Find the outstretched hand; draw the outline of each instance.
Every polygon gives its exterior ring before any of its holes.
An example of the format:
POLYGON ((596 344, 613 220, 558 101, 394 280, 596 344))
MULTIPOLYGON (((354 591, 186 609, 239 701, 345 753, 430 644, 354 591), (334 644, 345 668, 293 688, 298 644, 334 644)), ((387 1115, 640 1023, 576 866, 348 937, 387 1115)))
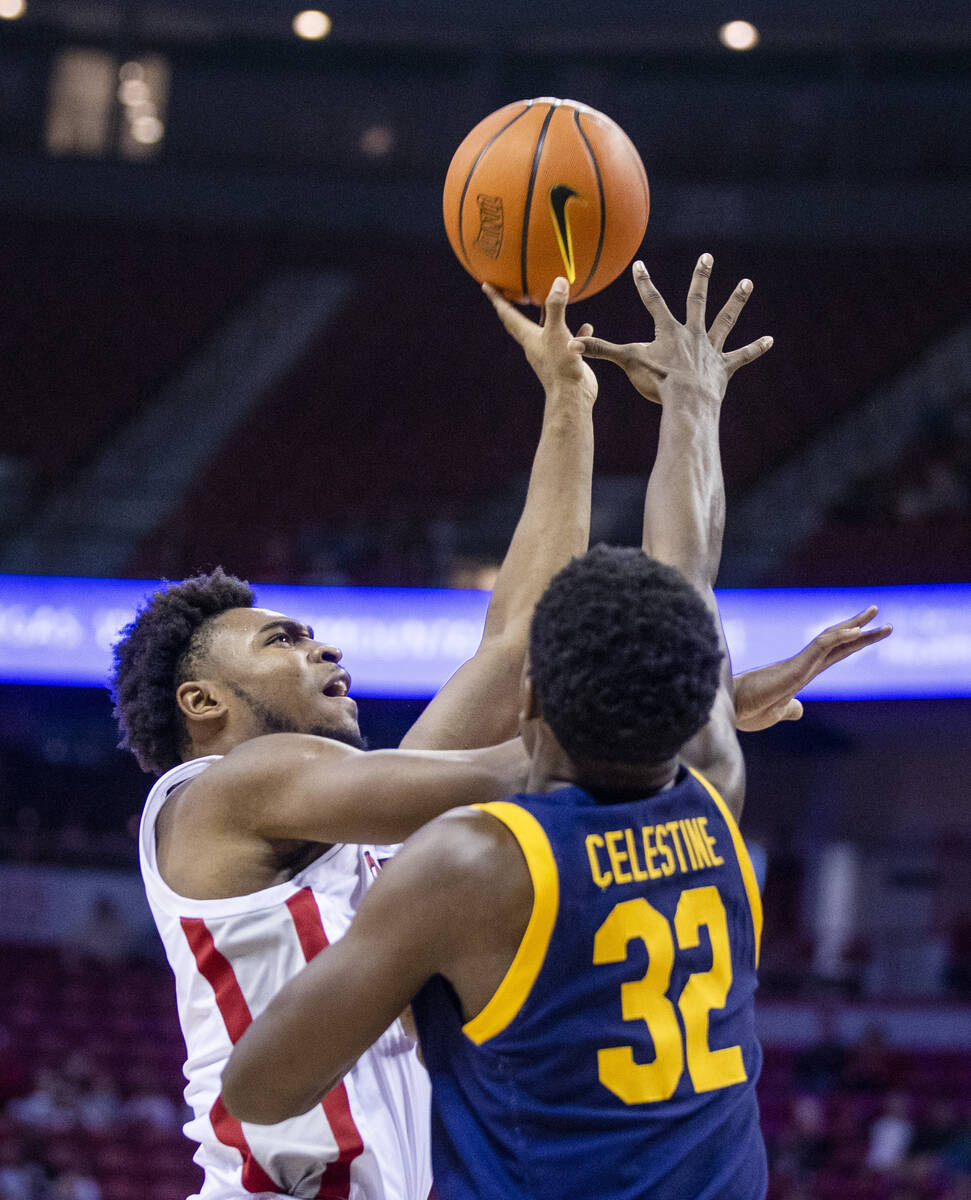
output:
POLYGON ((660 402, 659 384, 670 374, 684 374, 721 400, 729 380, 738 369, 764 354, 772 345, 772 337, 764 337, 741 348, 727 353, 723 351, 724 343, 753 289, 751 280, 742 279, 707 331, 705 326, 708 282, 713 264, 712 256, 706 253, 699 258, 693 274, 686 307, 686 322, 682 324, 676 320, 651 280, 643 261, 634 262, 632 270, 635 284, 645 307, 654 319, 655 333, 654 341, 617 345, 579 332, 571 346, 589 358, 602 358, 614 363, 623 369, 639 393, 649 400, 660 402))
MULTIPOLYGON (((559 277, 554 282, 545 302, 542 323, 533 322, 489 284, 483 284, 483 290, 491 301, 504 327, 523 348, 527 359, 548 394, 560 387, 578 388, 592 404, 596 398, 598 385, 593 371, 584 360, 565 321, 565 313, 570 290, 566 278, 559 277)), ((591 324, 583 324, 578 331, 577 337, 586 338, 594 331, 591 324)))
POLYGON ((861 612, 824 630, 796 655, 779 663, 747 672, 735 677, 736 726, 741 731, 759 731, 785 720, 797 720, 802 716, 803 706, 795 695, 824 670, 864 648, 884 639, 892 633, 892 626, 886 625, 870 629, 863 628, 876 616, 877 606, 870 606, 861 612))

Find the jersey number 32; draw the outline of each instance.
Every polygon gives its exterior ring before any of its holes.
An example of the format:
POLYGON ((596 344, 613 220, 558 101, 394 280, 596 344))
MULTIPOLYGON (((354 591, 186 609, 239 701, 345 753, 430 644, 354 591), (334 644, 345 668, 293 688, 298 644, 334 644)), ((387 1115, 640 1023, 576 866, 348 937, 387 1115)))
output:
POLYGON ((708 1046, 708 1019, 710 1010, 724 1007, 733 977, 725 907, 716 886, 705 886, 682 891, 672 924, 643 897, 618 903, 597 931, 594 941, 593 963, 598 965, 626 961, 631 940, 640 940, 648 950, 649 964, 644 977, 621 985, 622 1016, 625 1021, 645 1021, 654 1046, 655 1058, 650 1063, 635 1062, 633 1045, 606 1048, 598 1050, 598 1074, 601 1083, 628 1105, 668 1100, 676 1092, 686 1061, 694 1092, 707 1092, 742 1082, 747 1078, 739 1045, 713 1050, 708 1046), (712 951, 712 968, 689 976, 676 1002, 685 1029, 683 1038, 675 1006, 668 994, 676 947, 684 950, 699 946, 699 928, 707 927, 712 951))

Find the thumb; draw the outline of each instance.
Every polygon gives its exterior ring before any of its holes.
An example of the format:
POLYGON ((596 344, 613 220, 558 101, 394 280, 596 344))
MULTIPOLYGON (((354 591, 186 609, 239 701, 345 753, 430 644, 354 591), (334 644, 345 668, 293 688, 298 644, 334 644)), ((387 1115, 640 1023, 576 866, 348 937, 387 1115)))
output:
POLYGON ((625 345, 617 345, 595 337, 585 336, 574 338, 570 343, 568 348, 577 351, 586 357, 604 359, 621 366, 626 362, 629 356, 629 348, 625 345))
POLYGON ((779 720, 792 721, 799 720, 803 714, 803 705, 798 699, 793 698, 788 701, 781 715, 779 720))

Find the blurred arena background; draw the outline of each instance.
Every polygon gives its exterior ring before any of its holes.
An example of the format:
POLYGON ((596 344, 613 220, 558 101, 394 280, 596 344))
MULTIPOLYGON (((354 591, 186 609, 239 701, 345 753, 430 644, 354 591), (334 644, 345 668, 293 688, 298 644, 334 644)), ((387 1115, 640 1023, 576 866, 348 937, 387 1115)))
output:
MULTIPOLYGON (((698 252, 714 253, 716 296, 747 274, 757 283, 738 336, 775 335, 773 354, 733 384, 722 427, 729 515, 723 588, 968 583, 971 574, 971 22, 965 2, 887 0, 624 3, 335 0, 324 18, 269 0, 0 0, 0 571, 7 575, 172 578, 218 563, 259 583, 487 588, 521 503, 540 416, 540 390, 487 303, 451 255, 440 223, 440 187, 454 147, 482 116, 512 99, 549 94, 583 100, 618 120, 643 153, 654 204, 642 253, 664 295, 680 298, 698 252), (735 18, 751 21, 758 42, 733 50, 718 34, 735 18)), ((803 721, 745 738, 751 784, 743 828, 763 869, 766 920, 759 1016, 767 1056, 760 1094, 775 1200, 961 1200, 971 1196, 971 700, 939 697, 809 702, 803 721)), ((100 689, 1 682, 0 703, 0 1200, 176 1200, 199 1183, 180 1127, 182 1047, 169 977, 138 884, 134 829, 148 781, 116 747, 107 695, 100 689)), ((599 370, 594 537, 634 542, 657 419, 604 364, 599 370)), ((574 311, 612 341, 646 337, 645 319, 625 278, 574 311)), ((424 701, 406 695, 362 700, 362 725, 374 746, 395 744, 424 701)), ((942 630, 956 667, 971 661, 968 627, 942 630)), ((17 620, 0 605, 0 644, 19 637, 17 620)))

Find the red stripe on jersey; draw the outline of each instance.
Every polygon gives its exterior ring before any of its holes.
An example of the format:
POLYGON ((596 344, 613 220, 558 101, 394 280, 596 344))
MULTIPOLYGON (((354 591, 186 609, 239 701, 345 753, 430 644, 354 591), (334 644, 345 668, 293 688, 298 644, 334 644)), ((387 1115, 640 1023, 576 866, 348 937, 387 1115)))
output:
MULTIPOLYGON (((350 1185, 350 1164, 363 1150, 363 1142, 351 1113, 345 1085, 341 1082, 330 1091, 321 1103, 338 1146, 338 1159, 326 1165, 316 1200, 346 1200, 350 1185)), ((292 917, 304 956, 308 962, 329 945, 316 901, 310 888, 305 887, 286 902, 292 917)))
POLYGON ((243 1162, 241 1181, 244 1188, 250 1193, 279 1192, 282 1188, 263 1169, 253 1155, 243 1132, 240 1122, 228 1113, 220 1097, 218 1097, 210 1110, 210 1119, 215 1133, 220 1142, 235 1149, 241 1154, 243 1162))
POLYGON ((217 1005, 233 1045, 238 1041, 252 1020, 251 1014, 230 962, 216 949, 213 938, 203 919, 182 917, 180 922, 200 972, 213 988, 217 1005))
POLYGON ((318 906, 310 888, 306 886, 288 899, 286 903, 291 914, 305 960, 308 962, 329 944, 322 923, 318 906))
MULTIPOLYGON (((200 972, 213 989, 217 1005, 231 1041, 235 1044, 251 1022, 251 1013, 229 960, 216 949, 212 935, 201 918, 182 918, 180 922, 200 972)), ((278 1192, 281 1188, 264 1170, 254 1156, 248 1144, 240 1122, 228 1113, 219 1096, 210 1110, 210 1120, 216 1136, 221 1143, 237 1150, 242 1158, 242 1185, 250 1193, 278 1192)))

